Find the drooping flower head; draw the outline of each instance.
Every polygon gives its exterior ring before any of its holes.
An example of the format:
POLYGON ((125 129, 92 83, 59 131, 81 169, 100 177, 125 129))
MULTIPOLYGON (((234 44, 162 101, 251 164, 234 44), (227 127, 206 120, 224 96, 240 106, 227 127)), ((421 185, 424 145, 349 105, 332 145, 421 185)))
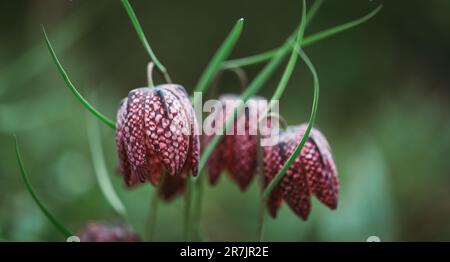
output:
POLYGON ((131 230, 129 226, 122 224, 116 224, 94 223, 89 223, 79 234, 81 242, 136 242, 141 241, 139 237, 136 233, 131 230))
MULTIPOLYGON (((271 216, 275 218, 279 208, 284 200, 295 213, 303 219, 306 220, 310 212, 311 206, 311 195, 315 195, 319 200, 331 209, 337 208, 339 189, 339 183, 335 163, 332 156, 330 147, 327 141, 320 131, 313 128, 308 139, 305 144, 300 153, 277 186, 273 190, 268 200, 268 209, 271 216)), ((281 132, 278 143, 273 146, 263 147, 264 169, 264 174, 265 186, 267 186, 270 182, 281 169, 293 152, 303 136, 308 125, 304 124, 299 126, 290 127, 285 131, 281 132)))
MULTIPOLYGON (((140 88, 130 91, 127 98, 123 99, 119 107, 116 126, 116 141, 119 158, 119 168, 127 186, 131 187, 139 183, 149 182, 155 185, 160 183, 164 167, 169 175, 185 179, 191 170, 193 175, 197 176, 200 148, 197 122, 194 111, 186 91, 182 86, 171 84, 166 84, 151 88, 140 88)), ((182 191, 174 190, 175 194, 182 191)))
MULTIPOLYGON (((232 128, 229 133, 225 133, 218 145, 208 160, 209 179, 211 184, 216 184, 223 170, 227 170, 230 178, 238 184, 239 188, 243 191, 248 187, 254 176, 257 168, 257 134, 258 120, 260 116, 266 109, 267 103, 259 103, 265 99, 258 97, 253 97, 248 100, 244 108, 236 119, 232 128)), ((215 112, 214 120, 212 123, 215 130, 220 130, 239 104, 239 97, 234 95, 224 95, 219 98, 219 102, 222 108, 219 112, 215 112)), ((215 135, 204 135, 204 144, 208 144, 215 135)))

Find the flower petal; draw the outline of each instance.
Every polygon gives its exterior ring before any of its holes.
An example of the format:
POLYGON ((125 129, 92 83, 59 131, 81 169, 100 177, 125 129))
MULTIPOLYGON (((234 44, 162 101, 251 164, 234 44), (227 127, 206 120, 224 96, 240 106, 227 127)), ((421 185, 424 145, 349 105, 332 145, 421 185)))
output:
POLYGON ((139 236, 131 230, 128 226, 121 224, 106 224, 94 223, 90 223, 78 234, 82 242, 136 242, 140 241, 139 236))
MULTIPOLYGON (((304 169, 307 175, 311 191, 319 200, 333 210, 337 207, 339 188, 339 184, 336 167, 334 162, 329 144, 321 132, 316 129, 312 129, 310 138, 305 145, 301 153, 301 158, 304 169)), ((301 129, 305 130, 306 126, 302 124, 301 129)))
POLYGON ((136 177, 143 183, 146 179, 147 175, 150 171, 147 164, 147 148, 144 124, 144 102, 146 98, 146 93, 144 89, 136 89, 129 92, 127 102, 127 108, 124 122, 123 123, 123 132, 125 149, 131 169, 131 179, 128 183, 135 180, 136 177))
POLYGON ((170 175, 180 174, 188 155, 189 137, 188 133, 189 123, 187 116, 179 99, 174 94, 157 87, 150 90, 145 100, 145 116, 144 120, 148 146, 151 151, 155 152, 161 162, 166 168, 170 175))
POLYGON ((180 176, 175 176, 165 175, 163 179, 159 194, 164 200, 168 202, 178 195, 183 194, 186 189, 187 182, 187 178, 184 178, 180 176))
POLYGON ((230 137, 233 141, 232 152, 232 165, 229 174, 237 183, 242 191, 246 190, 253 178, 254 177, 257 165, 257 135, 252 135, 250 132, 250 125, 251 121, 254 121, 254 116, 259 114, 255 109, 250 109, 246 107, 238 119, 235 126, 235 133, 230 137), (245 134, 238 134, 238 129, 244 130, 245 134), (249 115, 253 113, 253 117, 249 115))
MULTIPOLYGON (((232 165, 232 154, 233 142, 230 136, 225 133, 209 158, 207 163, 208 167, 209 179, 211 185, 215 185, 224 169, 230 170, 232 165)), ((236 96, 228 95, 224 95, 219 98, 219 102, 223 109, 218 112, 214 112, 211 114, 215 114, 213 123, 212 123, 215 133, 220 132, 224 125, 226 120, 230 116, 233 111, 233 108, 227 108, 228 103, 226 102, 237 98, 236 96)), ((215 134, 211 135, 203 135, 204 144, 206 145, 214 138, 215 134)))
POLYGON ((188 155, 183 172, 185 174, 191 169, 193 176, 197 176, 198 172, 198 168, 200 156, 200 135, 198 123, 194 109, 188 96, 186 91, 183 87, 179 85, 168 84, 161 87, 173 93, 181 102, 188 118, 190 129, 190 143, 188 155))
POLYGON ((126 151, 126 147, 124 141, 124 132, 123 128, 126 115, 127 101, 127 97, 121 101, 117 114, 116 129, 116 143, 119 160, 118 166, 120 174, 122 175, 127 186, 130 187, 138 183, 139 183, 139 179, 133 179, 134 177, 132 176, 131 169, 128 157, 126 151))
MULTIPOLYGON (((311 195, 306 174, 303 170, 301 158, 297 157, 285 174, 279 185, 280 188, 283 194, 283 198, 293 211, 303 219, 306 220, 310 212, 311 204, 310 195, 311 195)), ((301 136, 297 133, 292 133, 296 129, 288 129, 287 131, 282 133, 280 137, 280 154, 282 157, 283 166, 290 157, 299 143, 301 136)))
MULTIPOLYGON (((283 163, 282 161, 283 159, 281 155, 281 148, 279 143, 275 145, 262 147, 263 155, 264 180, 264 187, 265 189, 275 176, 282 167, 283 163)), ((271 193, 269 197, 267 205, 270 215, 274 218, 276 217, 278 209, 281 207, 282 201, 282 193, 279 186, 276 186, 271 193)))

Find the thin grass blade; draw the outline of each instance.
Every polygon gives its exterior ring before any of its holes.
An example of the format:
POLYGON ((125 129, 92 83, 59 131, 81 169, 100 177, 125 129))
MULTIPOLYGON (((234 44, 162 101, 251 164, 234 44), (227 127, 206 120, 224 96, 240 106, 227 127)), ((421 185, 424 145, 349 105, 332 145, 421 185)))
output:
POLYGON ((295 49, 306 64, 313 76, 314 82, 314 94, 312 106, 311 113, 306 130, 300 142, 297 146, 292 154, 275 177, 272 180, 264 191, 263 196, 263 200, 266 201, 275 187, 276 187, 292 164, 297 157, 301 151, 308 138, 316 117, 318 105, 319 97, 319 79, 316 71, 313 65, 307 55, 297 46, 295 49))
MULTIPOLYGON (((278 66, 279 66, 283 59, 292 48, 291 41, 292 40, 288 39, 272 58, 271 60, 261 71, 250 84, 244 92, 240 97, 241 100, 245 102, 252 96, 258 92, 263 85, 269 78, 278 66)), ((214 137, 206 147, 201 156, 199 163, 199 175, 192 178, 195 180, 200 176, 201 172, 206 165, 208 159, 220 141, 224 133, 230 128, 236 117, 243 110, 244 106, 243 104, 240 104, 225 122, 225 124, 222 128, 221 132, 215 135, 214 137)), ((302 15, 301 23, 297 32, 300 42, 302 39, 306 24, 305 19, 306 15, 302 15)))
POLYGON ((147 39, 138 19, 131 5, 128 0, 122 0, 122 3, 137 33, 139 38, 150 57, 152 62, 153 62, 163 75, 165 79, 168 83, 171 83, 172 81, 167 70, 159 60, 156 56, 147 39))
POLYGON ((103 194, 107 201, 116 212, 120 215, 125 216, 127 212, 124 205, 120 199, 113 186, 107 171, 102 147, 99 127, 96 121, 88 116, 87 117, 87 125, 86 125, 88 137, 89 144, 94 168, 97 181, 103 194))
POLYGON ((101 121, 111 128, 115 130, 115 123, 92 106, 81 94, 76 88, 73 84, 68 75, 62 66, 54 51, 54 50, 49 40, 44 27, 42 26, 43 35, 44 35, 47 47, 57 67, 60 74, 65 82, 67 86, 75 96, 82 104, 85 108, 95 116, 101 121))
POLYGON ((73 235, 70 230, 69 230, 47 209, 39 199, 33 189, 30 182, 23 163, 18 143, 17 137, 14 134, 15 144, 15 149, 17 160, 19 165, 22 178, 27 189, 33 199, 37 205, 48 219, 55 227, 59 231, 63 234, 63 236, 67 238, 73 235))
POLYGON ((304 42, 302 47, 305 47, 324 39, 345 31, 355 27, 369 20, 373 17, 382 9, 382 5, 380 5, 372 11, 366 15, 360 18, 347 23, 342 24, 320 32, 306 38, 304 42))
MULTIPOLYGON (((277 48, 252 56, 225 61, 222 65, 223 70, 224 69, 237 68, 259 63, 269 60, 278 52, 280 48, 277 48)), ((323 0, 316 0, 311 7, 311 9, 307 11, 306 25, 310 24, 312 20, 318 12, 323 3, 323 0)), ((295 41, 295 36, 299 30, 296 29, 291 37, 291 41, 295 41)))
MULTIPOLYGON (((338 34, 360 25, 369 20, 377 14, 381 10, 382 4, 368 14, 360 18, 347 23, 324 30, 318 33, 312 35, 305 38, 301 47, 305 47, 316 43, 324 39, 338 34)), ((264 62, 273 58, 282 47, 279 47, 262 53, 246 57, 225 61, 222 65, 223 68, 227 68, 243 67, 252 65, 264 62)), ((290 41, 294 41, 294 37, 291 35, 290 41)), ((314 18, 311 14, 310 19, 314 18)))

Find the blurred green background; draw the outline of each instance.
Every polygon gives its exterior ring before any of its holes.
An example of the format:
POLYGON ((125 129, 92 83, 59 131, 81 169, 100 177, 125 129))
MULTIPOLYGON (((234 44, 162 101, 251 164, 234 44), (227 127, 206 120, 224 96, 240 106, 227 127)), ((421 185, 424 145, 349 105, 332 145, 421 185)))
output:
MULTIPOLYGON (((309 34, 363 16, 381 3, 385 5, 380 13, 368 23, 305 49, 315 65, 320 78, 321 90, 317 125, 330 141, 339 171, 341 190, 338 209, 332 212, 314 199, 310 220, 303 222, 284 205, 278 218, 266 220, 265 239, 273 241, 364 241, 368 236, 377 235, 384 241, 450 240, 450 105, 449 101, 450 35, 450 1, 340 1, 326 0, 307 32, 309 34)), ((87 118, 92 118, 66 88, 45 46, 40 26, 44 24, 56 51, 75 84, 103 113, 114 119, 118 103, 131 89, 145 85, 148 56, 141 45, 119 0, 27 1, 0 1, 0 241, 65 241, 35 205, 22 182, 14 152, 13 133, 17 134, 28 173, 37 193, 50 210, 76 233, 89 221, 118 221, 117 217, 104 199, 96 181, 86 130, 87 118)), ((228 0, 218 1, 132 0, 132 4, 152 46, 175 80, 191 91, 202 71, 237 19, 243 16, 246 20, 244 31, 232 55, 235 58, 258 53, 279 46, 298 24, 301 1, 228 0)), ((244 194, 224 175, 218 186, 206 189, 201 223, 203 233, 208 240, 242 241, 254 239, 259 192, 256 182, 244 194)), ((139 232, 144 231, 153 187, 146 185, 132 191, 126 190, 116 172, 116 155, 113 131, 100 123, 104 153, 109 173, 117 190, 127 207, 132 225, 139 232)), ((312 96, 312 78, 304 64, 299 63, 281 101, 281 112, 290 125, 307 122, 312 96)), ((181 240, 183 221, 183 200, 179 199, 160 209, 156 239, 166 241, 181 240)), ((231 74, 226 74, 219 86, 222 93, 239 92, 238 84, 231 74)), ((270 97, 279 79, 283 65, 265 86, 261 94, 270 97)), ((245 68, 251 79, 263 66, 258 65, 245 68)))

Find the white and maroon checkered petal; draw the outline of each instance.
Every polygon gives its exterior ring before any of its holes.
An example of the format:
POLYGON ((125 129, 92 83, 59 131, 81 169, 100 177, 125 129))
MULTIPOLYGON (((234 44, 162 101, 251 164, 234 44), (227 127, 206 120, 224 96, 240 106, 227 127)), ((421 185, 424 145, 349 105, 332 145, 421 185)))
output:
POLYGON ((159 194, 161 198, 168 202, 178 195, 182 194, 186 190, 187 182, 187 178, 183 178, 182 176, 175 176, 165 175, 163 179, 162 180, 162 184, 160 189, 159 194))
POLYGON ((230 137, 233 141, 232 152, 232 166, 230 175, 238 184, 242 191, 246 190, 255 175, 257 167, 257 140, 258 122, 259 118, 266 108, 265 107, 261 107, 257 104, 264 98, 258 97, 252 97, 247 102, 246 106, 237 120, 235 126, 235 133, 230 137), (238 130, 244 130, 245 134, 239 134, 238 130))
MULTIPOLYGON (((283 164, 282 159, 281 152, 281 148, 284 144, 279 143, 272 146, 268 146, 262 147, 263 155, 264 184, 264 188, 266 188, 281 168, 283 164)), ((282 197, 282 193, 278 184, 273 190, 268 200, 267 205, 269 213, 273 218, 275 218, 278 210, 282 203, 283 198, 282 197)))
POLYGON ((149 150, 149 153, 147 157, 147 164, 149 172, 146 175, 146 179, 156 186, 159 185, 162 176, 163 170, 162 164, 157 156, 149 150))
POLYGON ((321 132, 314 128, 311 133, 311 140, 314 145, 320 160, 321 164, 321 170, 317 170, 313 180, 314 186, 314 193, 320 201, 327 205, 330 209, 335 209, 337 206, 339 190, 339 184, 336 166, 328 142, 321 132))
POLYGON ((257 165, 257 135, 250 135, 249 122, 249 111, 245 110, 243 114, 241 114, 236 122, 235 129, 235 133, 230 138, 233 142, 233 146, 231 147, 232 155, 231 171, 229 173, 230 177, 235 180, 238 185, 242 191, 246 190, 253 178, 254 177, 257 165), (245 130, 245 134, 238 135, 237 130, 241 128, 241 129, 245 130))
MULTIPOLYGON (((306 220, 310 212, 311 204, 310 196, 311 194, 306 175, 302 168, 301 158, 297 157, 285 174, 281 181, 279 186, 283 194, 283 198, 292 210, 303 219, 306 220)), ((281 151, 283 166, 294 151, 298 144, 301 136, 290 133, 292 129, 289 129, 281 135, 280 139, 282 142, 283 147, 281 151)))
POLYGON ((276 187, 272 192, 267 202, 267 207, 269 215, 273 218, 276 218, 277 216, 278 211, 281 206, 283 202, 283 198, 282 193, 280 187, 276 187))
POLYGON ((144 118, 147 141, 147 143, 151 151, 155 152, 161 162, 166 168, 169 174, 173 175, 181 173, 184 164, 188 155, 189 138, 188 134, 189 122, 185 111, 182 104, 175 95, 160 88, 156 87, 151 90, 146 97, 145 102, 145 118, 144 118))
MULTIPOLYGON (((211 185, 215 185, 218 181, 220 175, 224 169, 228 167, 231 160, 231 147, 232 149, 231 141, 228 136, 224 135, 221 138, 221 139, 208 159, 207 164, 209 177, 209 181, 211 185)), ((229 113, 226 109, 226 102, 227 96, 222 96, 218 99, 222 106, 222 110, 218 112, 213 112, 215 118, 212 124, 216 132, 222 129, 229 113)), ((206 135, 206 134, 202 136, 202 147, 205 148, 216 135, 206 135)))
POLYGON ((115 224, 93 223, 91 222, 81 231, 77 234, 80 238, 82 242, 140 242, 140 237, 136 233, 132 231, 130 227, 124 224, 115 224))
POLYGON ((131 169, 131 177, 130 181, 135 181, 136 176, 141 182, 144 182, 146 178, 145 174, 149 172, 147 164, 147 153, 146 140, 143 117, 144 119, 144 113, 145 89, 136 89, 129 92, 127 101, 126 114, 123 123, 123 138, 126 152, 131 169))
POLYGON ((190 161, 191 169, 193 176, 197 176, 198 174, 199 163, 200 157, 200 135, 198 123, 196 116, 193 113, 193 118, 194 118, 192 126, 191 137, 190 139, 191 143, 190 161))
POLYGON ((138 183, 139 183, 139 179, 133 179, 130 164, 127 155, 126 151, 126 147, 124 141, 124 130, 123 130, 126 113, 127 103, 127 97, 121 101, 117 114, 116 127, 116 135, 115 139, 117 148, 118 158, 119 156, 118 168, 121 175, 124 179, 126 185, 130 187, 138 183))
MULTIPOLYGON (((309 186, 310 184, 311 191, 319 200, 330 208, 335 209, 337 205, 339 190, 339 183, 335 163, 332 156, 330 147, 327 141, 320 131, 312 128, 310 137, 302 150, 301 155, 302 165, 307 175, 309 186)), ((306 124, 300 126, 299 132, 304 132, 306 129, 306 124)))
MULTIPOLYGON (((217 184, 220 175, 225 168, 225 162, 223 158, 223 153, 221 153, 225 151, 225 145, 223 139, 226 139, 226 137, 222 137, 222 141, 220 141, 208 159, 207 163, 209 179, 210 184, 213 185, 217 184)), ((209 143, 214 136, 209 136, 205 135, 201 138, 203 138, 203 144, 206 145, 209 143)))
POLYGON ((183 86, 172 84, 166 84, 159 87, 166 90, 173 94, 179 99, 183 106, 187 116, 189 123, 190 128, 189 129, 190 141, 187 160, 184 165, 182 173, 185 177, 190 170, 195 177, 198 172, 198 167, 200 155, 200 139, 198 129, 199 128, 197 119, 192 104, 188 95, 186 91, 183 86))

